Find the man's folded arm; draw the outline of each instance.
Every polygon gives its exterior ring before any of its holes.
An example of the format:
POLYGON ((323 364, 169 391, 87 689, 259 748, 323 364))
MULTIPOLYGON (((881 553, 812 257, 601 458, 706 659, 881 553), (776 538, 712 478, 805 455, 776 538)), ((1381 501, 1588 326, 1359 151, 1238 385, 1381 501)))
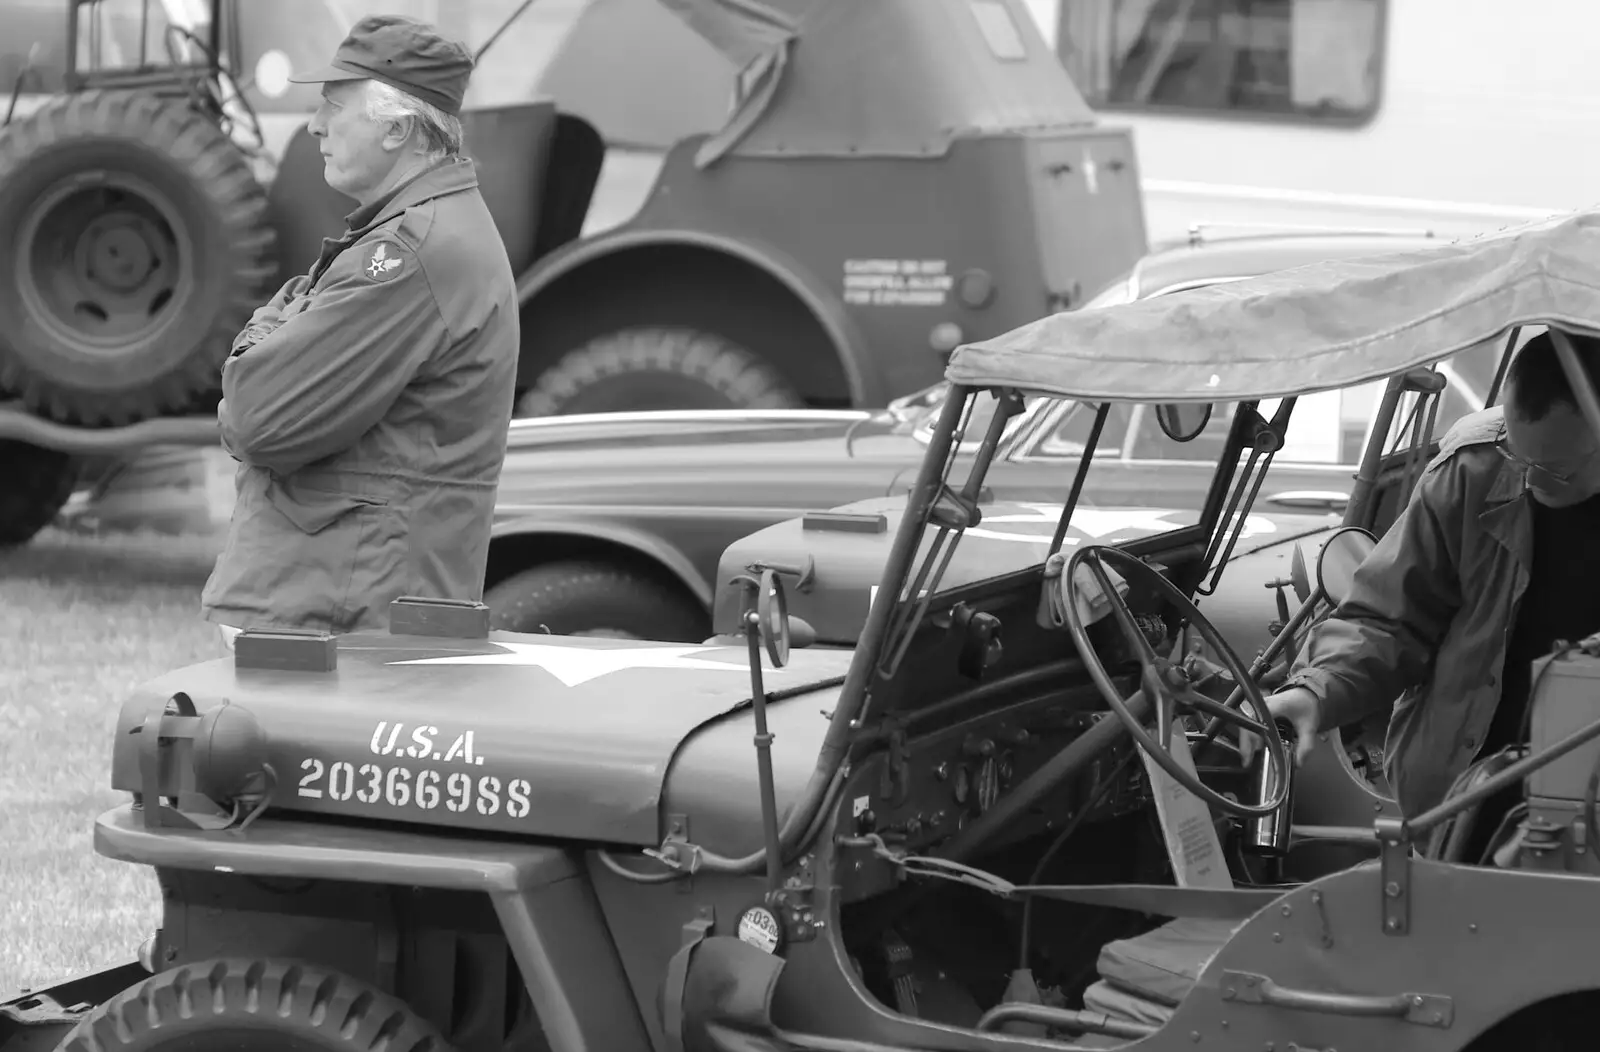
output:
POLYGON ((1322 730, 1345 725, 1390 705, 1402 690, 1424 678, 1439 644, 1461 604, 1461 586, 1454 556, 1462 513, 1462 485, 1450 461, 1432 464, 1420 479, 1412 499, 1355 574, 1351 593, 1326 620, 1312 629, 1281 691, 1296 686, 1308 688, 1319 699, 1322 730))
POLYGON ((236 355, 247 349, 276 328, 282 321, 282 312, 289 302, 309 284, 309 275, 299 275, 287 281, 272 298, 254 311, 246 325, 232 342, 230 354, 236 355))
POLYGON ((223 401, 218 411, 225 449, 241 461, 283 474, 348 449, 379 421, 430 356, 450 340, 427 281, 412 251, 392 237, 362 241, 343 252, 330 268, 308 306, 226 362, 222 377, 223 401), (376 262, 376 277, 373 258, 379 244, 384 247, 376 262))

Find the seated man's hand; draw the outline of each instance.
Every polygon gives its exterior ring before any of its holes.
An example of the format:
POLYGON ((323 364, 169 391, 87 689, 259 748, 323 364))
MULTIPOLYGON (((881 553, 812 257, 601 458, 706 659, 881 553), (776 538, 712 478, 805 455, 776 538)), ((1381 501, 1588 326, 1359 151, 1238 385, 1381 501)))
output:
MULTIPOLYGON (((1269 711, 1274 718, 1287 722, 1293 727, 1296 736, 1294 762, 1298 766, 1310 755, 1320 723, 1320 705, 1316 696, 1304 687, 1295 687, 1269 695, 1265 698, 1269 711)), ((1250 763, 1257 749, 1265 747, 1256 734, 1240 730, 1240 753, 1246 765, 1250 763)))

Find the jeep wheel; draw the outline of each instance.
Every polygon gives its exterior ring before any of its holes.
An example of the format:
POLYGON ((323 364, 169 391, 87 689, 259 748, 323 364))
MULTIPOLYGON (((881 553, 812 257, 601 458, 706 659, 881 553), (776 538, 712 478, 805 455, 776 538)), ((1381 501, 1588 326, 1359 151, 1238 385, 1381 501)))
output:
POLYGON ((806 405, 800 395, 778 371, 736 343, 718 335, 689 328, 630 328, 602 335, 565 354, 539 376, 518 402, 517 416, 526 417, 624 411, 679 409, 788 408, 806 405))
POLYGON ((490 588, 483 599, 490 608, 492 628, 517 632, 631 638, 676 642, 700 642, 709 633, 706 611, 680 589, 649 575, 598 561, 566 561, 533 567, 512 576, 490 588))
POLYGON ((6 254, 4 271, 17 277, 0 284, 0 385, 46 416, 92 424, 121 424, 186 407, 218 384, 220 368, 234 338, 255 308, 272 296, 276 268, 265 194, 235 143, 186 103, 139 92, 91 91, 58 99, 8 128, 0 142, 0 253, 6 254))
POLYGON ((452 1052, 440 1033, 400 1001, 348 976, 310 965, 278 960, 218 959, 172 969, 143 980, 93 1009, 58 1046, 63 1052, 189 1052, 193 1050, 228 1049, 234 1052, 350 1052, 382 1047, 391 1052, 452 1052))
POLYGON ((0 479, 0 549, 26 544, 40 531, 51 524, 73 493, 79 476, 79 464, 68 454, 12 440, 0 440, 0 463, 7 467, 0 479))

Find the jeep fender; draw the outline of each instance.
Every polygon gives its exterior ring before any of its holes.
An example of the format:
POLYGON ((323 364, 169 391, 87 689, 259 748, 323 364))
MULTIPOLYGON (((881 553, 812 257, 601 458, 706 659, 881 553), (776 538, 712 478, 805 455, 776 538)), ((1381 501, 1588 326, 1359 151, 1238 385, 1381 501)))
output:
POLYGON ((865 339, 833 290, 786 253, 770 245, 732 237, 720 233, 685 229, 617 229, 569 244, 538 261, 517 279, 517 292, 524 314, 551 286, 564 279, 580 278, 585 270, 602 271, 602 264, 618 262, 629 254, 650 248, 679 247, 712 253, 779 283, 809 315, 824 335, 841 370, 852 405, 882 404, 882 382, 869 360, 865 339))
MULTIPOLYGON (((490 565, 497 565, 496 550, 504 551, 515 540, 557 536, 591 540, 632 551, 666 570, 694 596, 709 612, 713 598, 712 585, 685 554, 675 547, 648 533, 615 525, 578 519, 541 520, 514 520, 496 525, 491 532, 490 549, 490 565)), ((527 567, 499 565, 502 578, 527 567)))

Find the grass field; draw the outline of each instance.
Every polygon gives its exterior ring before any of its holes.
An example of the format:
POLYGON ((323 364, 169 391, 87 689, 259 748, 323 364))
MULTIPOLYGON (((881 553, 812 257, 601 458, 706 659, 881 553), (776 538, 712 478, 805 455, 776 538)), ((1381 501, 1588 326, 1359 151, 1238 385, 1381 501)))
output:
POLYGON ((47 531, 25 548, 0 554, 0 1001, 20 986, 39 986, 89 969, 128 960, 158 921, 156 886, 148 870, 102 858, 93 852, 90 832, 95 815, 124 799, 109 789, 109 760, 114 727, 120 703, 139 682, 179 665, 220 656, 216 631, 198 617, 198 597, 216 552, 209 539, 144 536, 98 540, 47 531))

